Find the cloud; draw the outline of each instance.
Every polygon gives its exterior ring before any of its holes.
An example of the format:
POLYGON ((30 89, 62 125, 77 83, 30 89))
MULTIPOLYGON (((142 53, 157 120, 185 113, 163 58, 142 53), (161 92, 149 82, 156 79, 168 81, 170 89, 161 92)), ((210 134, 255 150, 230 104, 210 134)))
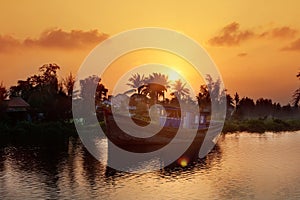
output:
POLYGON ((39 47, 47 49, 54 49, 52 48, 61 49, 79 49, 89 47, 95 45, 109 37, 108 35, 102 33, 97 30, 92 30, 88 31, 78 30, 65 31, 61 29, 51 29, 41 33, 39 37, 35 39, 29 38, 22 40, 17 39, 12 36, 6 35, 8 36, 0 36, 0 52, 6 52, 10 51, 11 52, 17 48, 32 48, 39 47))
POLYGON ((246 41, 250 39, 290 39, 295 37, 299 32, 299 31, 293 28, 286 26, 272 28, 267 30, 263 32, 257 31, 259 30, 254 31, 254 29, 249 29, 241 30, 240 28, 240 24, 236 22, 227 25, 220 30, 217 35, 208 40, 209 44, 213 46, 237 46, 246 41))
POLYGON ((267 31, 260 34, 260 37, 271 38, 277 38, 281 39, 286 38, 291 38, 295 37, 298 32, 296 29, 291 28, 287 26, 282 26, 284 27, 274 28, 272 29, 267 31))
POLYGON ((240 26, 239 23, 235 22, 232 23, 222 28, 218 35, 213 37, 209 40, 209 43, 214 46, 234 46, 238 45, 242 42, 254 37, 255 35, 253 31, 249 30, 240 30, 240 26))
POLYGON ((13 37, 8 35, 3 35, 5 36, 0 35, 0 52, 6 52, 11 50, 12 48, 20 46, 21 44, 18 40, 13 37))
POLYGON ((33 39, 27 38, 29 39, 24 40, 23 44, 27 46, 39 46, 49 48, 67 48, 69 49, 85 47, 87 46, 96 44, 104 40, 108 37, 108 35, 101 33, 100 33, 96 30, 87 31, 77 30, 73 30, 69 32, 65 31, 61 29, 55 29, 53 30, 48 30, 43 32, 38 39, 33 39))
POLYGON ((300 38, 298 38, 298 39, 290 43, 291 44, 287 46, 282 48, 281 50, 284 51, 300 51, 300 38))
POLYGON ((244 57, 248 55, 247 53, 240 53, 236 56, 240 57, 244 57))

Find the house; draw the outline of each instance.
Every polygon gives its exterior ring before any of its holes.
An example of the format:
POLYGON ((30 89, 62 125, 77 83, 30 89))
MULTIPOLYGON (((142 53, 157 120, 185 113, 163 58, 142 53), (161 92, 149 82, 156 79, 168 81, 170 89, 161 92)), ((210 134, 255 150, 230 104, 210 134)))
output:
POLYGON ((163 110, 160 111, 160 126, 179 128, 182 124, 183 128, 207 128, 209 124, 210 113, 208 110, 204 110, 200 112, 194 112, 198 110, 196 109, 192 106, 184 108, 184 113, 181 113, 181 111, 180 107, 176 106, 164 106, 165 111, 166 113, 162 112, 163 110), (164 120, 166 121, 164 125, 164 120))
POLYGON ((5 101, 6 107, 6 113, 11 117, 14 119, 19 120, 29 120, 30 118, 29 112, 30 106, 27 102, 20 97, 11 97, 10 99, 5 101))

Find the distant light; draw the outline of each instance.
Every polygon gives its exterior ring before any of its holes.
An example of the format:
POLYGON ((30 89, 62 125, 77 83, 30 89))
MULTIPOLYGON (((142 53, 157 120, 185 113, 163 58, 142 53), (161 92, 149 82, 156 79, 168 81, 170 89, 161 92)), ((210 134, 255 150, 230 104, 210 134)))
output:
POLYGON ((182 159, 181 157, 178 161, 179 165, 182 167, 186 167, 188 165, 189 161, 189 159, 184 157, 182 159))

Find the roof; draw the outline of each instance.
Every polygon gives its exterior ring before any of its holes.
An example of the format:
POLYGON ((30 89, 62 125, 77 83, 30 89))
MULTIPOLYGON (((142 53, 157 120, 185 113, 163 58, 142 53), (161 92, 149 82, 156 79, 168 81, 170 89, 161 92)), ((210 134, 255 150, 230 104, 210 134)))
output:
POLYGON ((7 101, 7 107, 10 108, 29 108, 30 106, 29 104, 20 97, 13 97, 8 100, 7 101))

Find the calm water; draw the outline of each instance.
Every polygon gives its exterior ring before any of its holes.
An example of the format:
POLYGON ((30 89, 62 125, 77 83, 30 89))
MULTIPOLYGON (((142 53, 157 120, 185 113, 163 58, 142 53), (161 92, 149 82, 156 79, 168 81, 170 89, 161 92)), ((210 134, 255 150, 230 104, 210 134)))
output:
MULTIPOLYGON (((117 172, 106 167, 93 158, 84 148, 78 140, 72 139, 65 145, 49 147, 32 147, 24 145, 0 147, 0 193, 1 199, 28 199, 32 198, 63 199, 184 199, 300 199, 300 132, 294 133, 284 133, 250 134, 244 133, 227 135, 220 138, 217 148, 204 160, 200 161, 193 166, 186 168, 167 169, 156 172, 141 174, 130 174, 117 172)), ((103 146, 107 143, 103 141, 103 146)))

